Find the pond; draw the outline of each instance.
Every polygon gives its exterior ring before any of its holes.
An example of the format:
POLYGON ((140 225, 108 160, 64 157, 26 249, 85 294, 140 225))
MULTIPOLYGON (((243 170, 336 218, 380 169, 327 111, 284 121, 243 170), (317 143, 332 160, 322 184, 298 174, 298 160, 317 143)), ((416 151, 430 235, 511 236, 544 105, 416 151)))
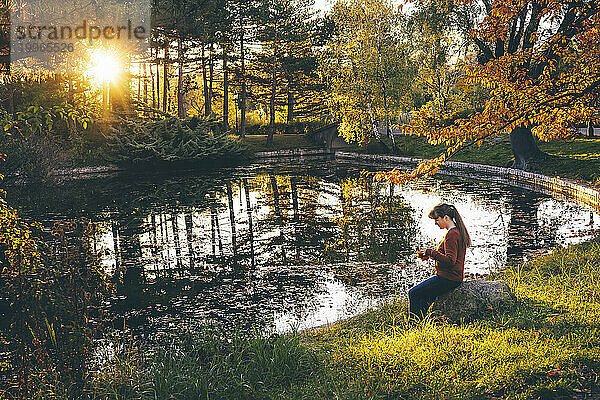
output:
POLYGON ((469 277, 481 276, 503 266, 550 250, 553 246, 570 244, 590 238, 600 227, 599 213, 575 203, 496 183, 440 176, 401 187, 373 181, 358 168, 329 161, 307 162, 276 165, 254 164, 232 169, 172 175, 142 174, 120 174, 103 178, 72 180, 43 187, 15 186, 8 189, 8 201, 28 217, 49 225, 56 221, 85 216, 98 224, 93 244, 108 275, 121 278, 116 294, 106 304, 117 329, 125 329, 141 339, 161 336, 185 326, 207 322, 216 323, 230 330, 280 332, 317 326, 348 317, 395 296, 404 297, 411 286, 432 273, 432 263, 419 261, 414 253, 420 248, 437 244, 445 234, 426 215, 440 201, 455 203, 472 236, 473 245, 466 255, 466 272, 469 277))

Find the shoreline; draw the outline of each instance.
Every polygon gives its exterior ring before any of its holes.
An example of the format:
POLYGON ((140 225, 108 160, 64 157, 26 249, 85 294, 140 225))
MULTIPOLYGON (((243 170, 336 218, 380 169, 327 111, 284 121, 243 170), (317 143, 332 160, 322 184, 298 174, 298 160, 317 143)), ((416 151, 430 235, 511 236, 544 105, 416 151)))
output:
MULTIPOLYGON (((556 177, 509 168, 483 164, 452 161, 448 161, 438 170, 440 174, 502 183, 521 188, 576 201, 600 211, 600 189, 592 186, 591 182, 580 182, 557 176, 556 177)), ((326 159, 341 163, 351 163, 355 165, 385 168, 413 168, 421 161, 426 160, 421 158, 374 154, 367 154, 338 150, 331 151, 316 149, 297 148, 284 150, 255 152, 250 160, 237 164, 240 166, 248 163, 275 163, 295 160, 302 161, 321 160, 326 159)), ((57 169, 50 172, 48 178, 61 180, 68 179, 89 179, 106 177, 131 170, 110 164, 104 166, 57 169)), ((18 179, 20 176, 7 176, 6 179, 18 179)))

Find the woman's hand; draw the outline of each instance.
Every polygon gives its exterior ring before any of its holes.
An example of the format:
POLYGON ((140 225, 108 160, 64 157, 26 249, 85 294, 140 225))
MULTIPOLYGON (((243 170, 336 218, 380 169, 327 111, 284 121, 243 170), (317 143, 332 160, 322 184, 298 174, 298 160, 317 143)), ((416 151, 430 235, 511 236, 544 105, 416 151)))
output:
POLYGON ((430 258, 427 254, 427 249, 422 249, 417 252, 417 256, 423 261, 425 261, 429 259, 430 258))

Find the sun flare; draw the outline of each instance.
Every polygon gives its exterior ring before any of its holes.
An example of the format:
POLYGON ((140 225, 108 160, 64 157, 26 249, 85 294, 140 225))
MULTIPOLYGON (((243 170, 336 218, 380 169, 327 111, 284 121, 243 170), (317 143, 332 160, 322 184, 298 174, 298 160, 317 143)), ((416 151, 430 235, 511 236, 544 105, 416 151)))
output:
POLYGON ((91 65, 87 72, 87 74, 93 82, 99 85, 110 82, 115 83, 119 76, 121 68, 120 63, 117 57, 114 53, 104 50, 97 50, 92 53, 90 61, 91 65))

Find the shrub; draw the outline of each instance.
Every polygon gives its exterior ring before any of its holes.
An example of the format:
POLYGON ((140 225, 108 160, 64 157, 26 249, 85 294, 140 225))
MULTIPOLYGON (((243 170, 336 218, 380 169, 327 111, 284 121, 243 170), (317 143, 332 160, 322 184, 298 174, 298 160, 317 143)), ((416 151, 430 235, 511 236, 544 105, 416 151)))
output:
POLYGON ((109 140, 109 157, 118 164, 131 167, 161 166, 165 165, 187 167, 205 166, 209 161, 212 165, 216 162, 225 163, 237 161, 247 157, 247 151, 243 144, 233 137, 218 132, 218 125, 216 121, 204 120, 193 118, 187 121, 183 121, 173 117, 158 121, 146 122, 131 120, 125 120, 114 130, 109 140))
POLYGON ((77 392, 83 383, 86 363, 94 330, 98 326, 92 323, 96 309, 108 288, 90 245, 89 237, 93 232, 93 226, 84 220, 72 222, 57 223, 52 230, 52 236, 45 232, 40 224, 24 222, 5 202, 0 202, 0 263, 2 268, 0 278, 0 314, 3 322, 0 326, 1 354, 7 357, 2 362, 0 381, 0 398, 35 398, 50 397, 58 391, 77 392))

